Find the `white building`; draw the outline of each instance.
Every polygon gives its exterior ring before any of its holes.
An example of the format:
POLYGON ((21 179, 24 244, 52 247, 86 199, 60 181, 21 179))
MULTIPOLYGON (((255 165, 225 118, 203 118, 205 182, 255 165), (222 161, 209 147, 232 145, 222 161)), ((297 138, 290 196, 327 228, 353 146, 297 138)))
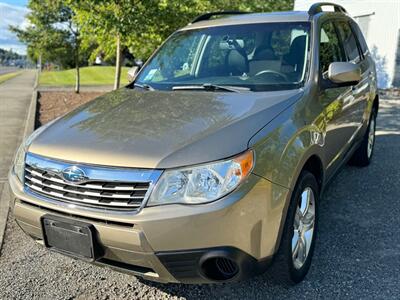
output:
MULTIPOLYGON (((370 50, 375 59, 378 73, 378 84, 380 88, 400 87, 400 0, 331 0, 326 2, 336 3, 343 6, 347 11, 358 23, 365 37, 370 50)), ((311 5, 316 2, 323 2, 323 0, 318 1, 312 0, 295 0, 294 10, 308 10, 311 5)))

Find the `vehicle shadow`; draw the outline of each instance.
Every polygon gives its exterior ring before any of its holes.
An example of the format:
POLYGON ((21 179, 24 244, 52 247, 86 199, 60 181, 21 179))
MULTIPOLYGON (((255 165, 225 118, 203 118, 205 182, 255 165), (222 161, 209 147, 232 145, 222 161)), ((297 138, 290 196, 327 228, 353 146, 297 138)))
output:
MULTIPOLYGON (((393 297, 396 290, 399 291, 398 282, 398 270, 400 270, 400 232, 399 225, 400 206, 397 198, 400 193, 400 134, 380 134, 376 138, 376 145, 373 161, 368 168, 345 166, 328 187, 321 202, 320 213, 319 233, 312 266, 306 280, 295 286, 288 288, 278 284, 267 273, 242 282, 232 284, 202 285, 162 284, 140 280, 145 284, 156 288, 172 296, 190 299, 240 298, 251 299, 263 299, 276 298, 289 299, 325 297, 333 298, 354 297, 373 297, 385 298, 385 292, 388 297, 393 297)), ((394 133, 400 126, 391 123, 394 133)))

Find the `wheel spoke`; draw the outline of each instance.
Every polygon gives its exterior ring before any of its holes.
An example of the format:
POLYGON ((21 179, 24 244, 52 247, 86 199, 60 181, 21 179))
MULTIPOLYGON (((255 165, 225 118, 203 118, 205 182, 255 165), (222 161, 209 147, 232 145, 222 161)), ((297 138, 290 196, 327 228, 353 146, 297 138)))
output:
POLYGON ((308 209, 310 194, 309 188, 305 189, 301 195, 300 211, 303 216, 307 213, 308 209))
POLYGON ((304 233, 304 238, 306 242, 306 253, 308 254, 312 241, 313 234, 313 230, 309 230, 304 233))
POLYGON ((299 234, 297 230, 295 230, 294 233, 292 240, 292 256, 293 260, 295 260, 297 256, 299 247, 299 234))
POLYGON ((305 239, 303 238, 305 237, 301 237, 299 238, 298 247, 298 258, 302 265, 304 263, 307 257, 307 244, 305 239))
POLYGON ((314 228, 314 214, 310 213, 304 218, 303 217, 302 224, 303 225, 302 230, 304 232, 306 232, 314 228))
POLYGON ((310 190, 309 189, 308 201, 307 210, 305 214, 302 219, 303 231, 306 231, 312 228, 313 228, 314 224, 315 214, 314 200, 315 201, 313 192, 310 190))

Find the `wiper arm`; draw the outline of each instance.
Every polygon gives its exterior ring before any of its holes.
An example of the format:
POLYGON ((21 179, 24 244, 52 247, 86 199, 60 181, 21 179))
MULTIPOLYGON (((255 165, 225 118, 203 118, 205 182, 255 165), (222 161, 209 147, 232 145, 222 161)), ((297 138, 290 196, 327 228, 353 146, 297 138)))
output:
POLYGON ((204 84, 200 85, 190 85, 174 86, 173 85, 172 90, 202 90, 211 91, 222 90, 224 91, 235 92, 250 91, 250 89, 246 87, 232 86, 222 85, 218 85, 207 83, 204 84))
POLYGON ((210 91, 217 90, 222 90, 234 92, 250 91, 250 88, 237 86, 221 85, 217 85, 209 83, 206 83, 202 86, 207 90, 212 90, 210 91))
POLYGON ((149 85, 148 84, 144 84, 134 83, 134 86, 137 87, 141 88, 145 90, 151 91, 155 91, 155 89, 149 85))

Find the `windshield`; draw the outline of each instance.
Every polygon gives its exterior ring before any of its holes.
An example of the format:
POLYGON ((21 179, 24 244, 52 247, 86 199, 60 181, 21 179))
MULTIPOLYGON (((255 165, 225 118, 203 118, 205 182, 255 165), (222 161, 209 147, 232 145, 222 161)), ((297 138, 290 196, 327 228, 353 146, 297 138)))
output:
POLYGON ((167 90, 188 89, 204 85, 212 85, 236 87, 244 87, 254 91, 275 90, 297 88, 302 85, 305 75, 308 50, 309 22, 286 22, 284 23, 267 23, 224 26, 179 31, 171 36, 140 73, 135 82, 139 85, 150 86, 155 89, 167 90))

